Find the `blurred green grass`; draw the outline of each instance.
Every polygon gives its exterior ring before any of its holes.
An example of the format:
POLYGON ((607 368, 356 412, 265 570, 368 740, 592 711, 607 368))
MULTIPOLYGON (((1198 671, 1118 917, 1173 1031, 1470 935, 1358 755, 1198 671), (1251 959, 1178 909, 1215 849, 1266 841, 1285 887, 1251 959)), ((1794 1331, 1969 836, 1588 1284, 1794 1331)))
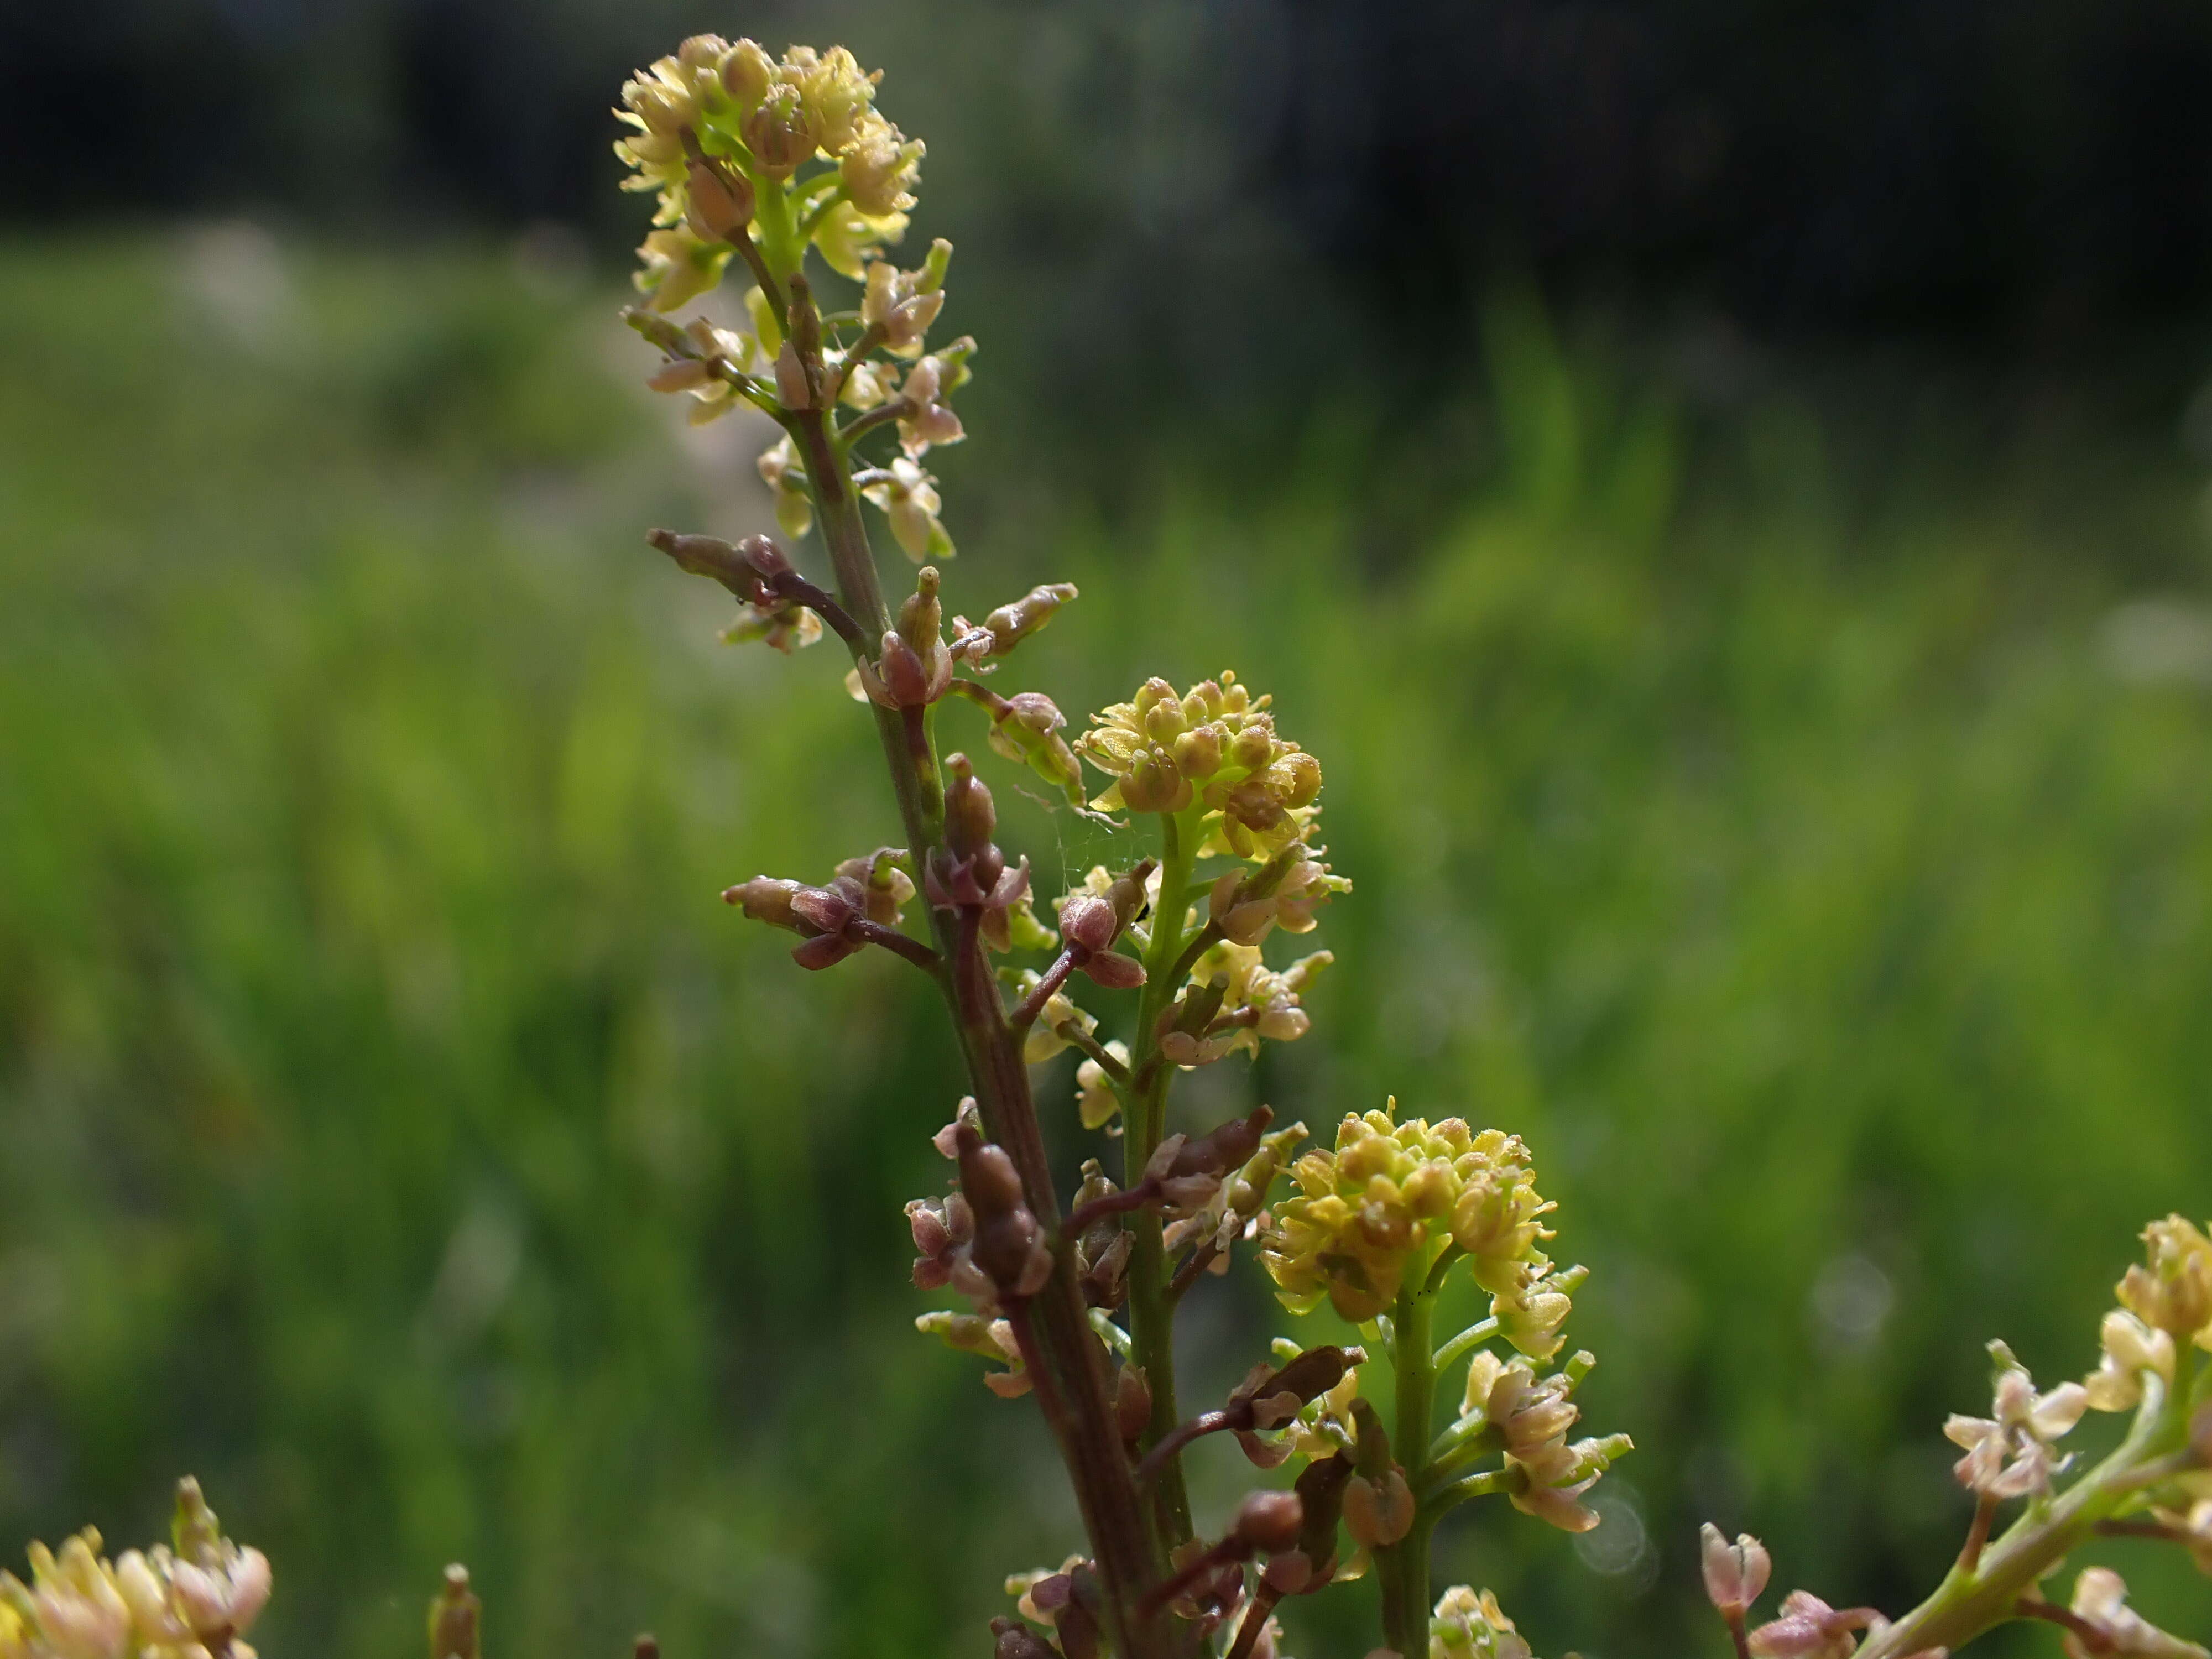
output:
MULTIPOLYGON (((911 1328, 901 1202, 930 1188, 957 1075, 934 1012, 885 961, 805 978, 714 898, 757 870, 807 875, 890 836, 892 817, 829 651, 785 661, 712 643, 723 607, 642 550, 648 522, 735 532, 763 516, 742 452, 694 445, 641 392, 611 299, 545 249, 378 253, 278 247, 238 228, 0 247, 0 1537, 152 1534, 170 1475, 189 1468, 279 1572, 264 1652, 410 1653, 441 1563, 477 1569, 494 1654, 608 1652, 647 1626, 676 1654, 971 1654, 1004 1571, 1057 1558, 1076 1533, 1041 1435, 911 1328)), ((1955 409, 1838 422, 1783 389, 1702 415, 1626 348, 1563 348, 1540 311, 1507 300, 1490 310, 1482 394, 1421 446, 1337 407, 1249 483, 1164 424, 1154 465, 1117 493, 994 472, 992 434, 1018 423, 1021 389, 979 382, 972 443, 944 457, 957 609, 1065 576, 1085 598, 1008 670, 1079 715, 1154 672, 1184 682, 1233 663, 1327 765, 1332 856, 1358 887, 1324 922, 1338 960, 1307 1041, 1194 1079, 1194 1120, 1261 1097, 1316 1126, 1382 1098, 1521 1129, 1562 1205, 1560 1247, 1595 1270, 1571 1334, 1601 1355, 1590 1416, 1638 1437, 1606 1526, 1580 1547, 1507 1515, 1454 1522, 1439 1571, 1497 1586, 1543 1652, 1711 1652, 1691 1555, 1697 1520, 1764 1531, 1790 1583, 1898 1607, 1927 1585, 1964 1523, 1937 1424, 1984 1396, 1983 1339, 2003 1334, 2044 1378, 2087 1369, 2111 1284, 2150 1214, 2212 1212, 2212 639, 2188 476, 2133 438, 2081 447, 2072 430, 1969 441, 1955 409)), ((1277 1316, 1249 1268, 1185 1315, 1195 1391, 1233 1382, 1277 1316)), ((998 774, 1008 827, 1053 881, 1120 849, 998 774)), ((2212 1595, 2145 1548, 2118 1549, 2144 1605, 2186 1633, 2212 1627, 2212 1595)), ((1363 1652, 1360 1629, 1319 1607, 1297 1651, 1363 1652)), ((1200 1462, 1201 1503, 1234 1494, 1235 1459, 1200 1462)))

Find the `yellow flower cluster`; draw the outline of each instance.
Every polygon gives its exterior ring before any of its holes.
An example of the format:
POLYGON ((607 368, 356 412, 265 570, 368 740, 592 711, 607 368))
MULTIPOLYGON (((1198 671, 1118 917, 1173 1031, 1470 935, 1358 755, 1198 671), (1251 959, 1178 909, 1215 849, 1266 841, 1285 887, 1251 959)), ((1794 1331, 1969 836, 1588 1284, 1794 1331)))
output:
POLYGON ((793 46, 779 62, 752 40, 702 34, 625 82, 617 117, 634 131, 614 145, 617 155, 635 172, 624 188, 659 192, 656 229, 641 252, 645 264, 637 279, 657 310, 672 311, 717 282, 734 240, 758 215, 765 234, 812 242, 835 270, 858 281, 880 244, 897 241, 905 231, 925 146, 906 137, 872 106, 880 71, 863 72, 848 49, 793 46), (809 178, 793 179, 799 167, 819 157, 833 165, 809 178), (763 200, 771 190, 781 198, 771 211, 763 200))
POLYGON ((1291 1167, 1299 1191, 1275 1207, 1275 1224, 1261 1256, 1292 1312, 1308 1312, 1326 1297, 1346 1319, 1362 1323, 1389 1310, 1410 1276, 1417 1285, 1448 1248, 1468 1256, 1476 1279, 1490 1292, 1502 1332, 1522 1351, 1544 1358, 1556 1350, 1568 1298, 1548 1277, 1551 1265, 1537 1244, 1550 1235, 1539 1219, 1553 1206, 1537 1194, 1528 1149, 1516 1138, 1492 1129, 1474 1133, 1462 1119, 1395 1121, 1394 1098, 1385 1109, 1344 1118, 1334 1150, 1309 1152, 1291 1167))
POLYGON ((1219 851, 1263 862, 1304 837, 1315 816, 1323 777, 1318 759, 1277 734, 1267 696, 1255 696, 1229 672, 1217 680, 1201 681, 1180 696, 1164 679, 1148 679, 1130 701, 1102 710, 1076 746, 1081 755, 1115 780, 1092 804, 1097 810, 1176 814, 1202 804, 1208 835, 1200 852, 1219 851))
POLYGON ((2212 1351, 2212 1238, 2178 1213, 2149 1224, 2143 1232, 2146 1261, 2130 1267, 2115 1289, 2121 1306, 2106 1314, 2100 1333, 2103 1353, 2100 1369, 2086 1380, 2087 1402, 2092 1409, 2110 1412, 2133 1409, 2142 1400, 2143 1376, 2154 1374, 2169 1387, 2174 1382, 2178 1349, 2191 1345, 2212 1351))
POLYGON ((207 1659, 210 1652, 253 1659, 253 1650, 240 1638, 252 1626, 267 1601, 272 1583, 269 1562, 259 1552, 222 1538, 194 1482, 180 1484, 177 1551, 158 1545, 147 1552, 128 1551, 113 1562, 100 1555, 101 1535, 91 1528, 66 1540, 58 1555, 35 1541, 27 1549, 33 1576, 27 1585, 9 1573, 0 1572, 0 1659, 207 1659))

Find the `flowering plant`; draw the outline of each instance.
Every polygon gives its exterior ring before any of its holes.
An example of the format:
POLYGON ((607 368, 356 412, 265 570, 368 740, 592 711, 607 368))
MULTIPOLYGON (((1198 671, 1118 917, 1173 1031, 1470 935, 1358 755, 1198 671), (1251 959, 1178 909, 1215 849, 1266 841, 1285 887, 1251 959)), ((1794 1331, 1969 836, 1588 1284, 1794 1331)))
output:
MULTIPOLYGON (((1322 842, 1323 762, 1280 727, 1273 702, 1228 672, 1183 688, 1154 677, 1075 730, 1047 693, 1000 688, 1011 656, 1079 596, 1071 584, 1045 582, 971 620, 947 611, 942 566, 956 556, 927 454, 966 437, 954 400, 974 374, 974 339, 934 343, 953 251, 940 239, 910 268, 899 264, 926 152, 875 108, 879 81, 842 48, 786 52, 698 35, 624 84, 617 154, 657 203, 627 320, 660 355, 648 381, 705 423, 747 405, 777 430, 757 464, 788 543, 819 535, 814 575, 778 542, 653 530, 652 545, 736 601, 726 638, 794 655, 836 635, 850 665, 844 683, 878 732, 900 839, 811 872, 738 881, 723 896, 748 919, 791 933, 803 969, 895 956, 936 988, 959 1041, 968 1086, 914 1121, 948 1162, 945 1188, 908 1204, 915 1285, 952 1302, 916 1319, 1005 1400, 1042 1413, 1073 1489, 1085 1535, 1058 1565, 1014 1574, 990 1632, 995 1659, 1276 1659, 1279 1606, 1374 1574, 1381 1593, 1376 1659, 1530 1659, 1531 1647, 1489 1589, 1431 1584, 1431 1538, 1455 1509, 1486 1498, 1569 1533, 1600 1524, 1589 1491, 1631 1447, 1626 1435, 1576 1436, 1591 1357, 1565 1335, 1586 1268, 1560 1263, 1532 1148, 1508 1130, 1381 1106, 1346 1114, 1324 1141, 1264 1108, 1195 1132, 1170 1131, 1172 1093, 1188 1073, 1304 1037, 1328 950, 1284 951, 1351 890, 1322 842), (1186 1402, 1178 1389, 1175 1316, 1243 1248, 1294 1317, 1331 1308, 1360 1343, 1277 1341, 1222 1400, 1186 1402), (1115 825, 1125 850, 1039 907, 1030 862, 1000 847, 990 767, 1043 781, 1070 811, 1115 825), (1264 1480, 1222 1516, 1196 1513, 1183 1474, 1190 1446, 1225 1434, 1264 1480), (910 592, 887 599, 865 506, 915 567, 910 592), (1435 1328, 1439 1294, 1456 1281, 1487 1296, 1486 1316, 1457 1332, 1435 1328), (1077 1052, 1074 1098, 1038 1103, 1031 1067, 1077 1052), (1092 1138, 1073 1192, 1056 1187, 1047 1133, 1092 1138), (742 326, 684 313, 742 270, 742 326), (993 757, 980 764, 946 739, 963 720, 993 757)), ((1754 1626, 1771 1562, 1756 1539, 1704 1530, 1704 1581, 1741 1659, 1934 1659, 2012 1620, 2055 1625, 2069 1653, 2212 1659, 2130 1608, 2118 1574, 2089 1566, 2063 1607, 2040 1587, 2081 1543, 2104 1534, 2168 1540, 2212 1571, 2212 1246, 2178 1217, 2154 1224, 2102 1327, 2102 1362, 2087 1379, 2042 1390, 2001 1343, 1990 1413, 1948 1421, 1975 1511, 1958 1559, 1922 1606, 1894 1620, 1796 1590, 1754 1626), (2060 1446, 2089 1411, 2135 1414, 2118 1448, 2078 1474, 2060 1446)), ((245 1638, 270 1594, 269 1562, 228 1540, 187 1480, 170 1545, 107 1559, 94 1531, 32 1553, 30 1583, 0 1573, 0 1659, 254 1659, 245 1638)), ((478 1659, 478 1605, 458 1565, 429 1608, 429 1659, 478 1659)))

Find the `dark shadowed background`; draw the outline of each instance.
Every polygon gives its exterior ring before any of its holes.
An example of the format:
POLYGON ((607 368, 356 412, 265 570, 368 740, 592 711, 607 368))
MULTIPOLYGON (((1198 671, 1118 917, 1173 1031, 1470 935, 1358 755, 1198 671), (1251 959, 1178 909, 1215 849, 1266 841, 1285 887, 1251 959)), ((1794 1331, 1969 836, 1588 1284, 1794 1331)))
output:
MULTIPOLYGON (((1065 576, 1085 595, 1016 665, 1072 712, 1234 663, 1328 766, 1331 856, 1358 884, 1321 935, 1339 954, 1308 1039, 1195 1080, 1194 1124, 1262 1098, 1317 1127, 1382 1099, 1522 1130, 1561 1206, 1559 1249, 1595 1270, 1570 1334, 1600 1354, 1589 1413, 1639 1441, 1582 1541, 1478 1507, 1447 1526, 1438 1571, 1497 1587, 1541 1655, 1722 1652, 1694 1589, 1697 1522, 1765 1532, 1789 1583, 1898 1610, 1933 1583, 1965 1524, 1940 1419, 1986 1399, 1984 1338, 2006 1335, 2045 1382, 2087 1369, 2110 1285, 2153 1213, 2212 1214, 2212 12, 2186 3, 1649 4, 822 4, 82 0, 0 15, 0 1540, 99 1523, 118 1546, 149 1534, 185 1468, 277 1569, 265 1654, 408 1655, 442 1562, 476 1568, 493 1656, 607 1655, 650 1626, 672 1656, 980 1655, 1006 1571, 1057 1561, 1077 1534, 1042 1433, 912 1328, 902 1200, 930 1189, 957 1073, 935 1011, 882 961, 807 978, 714 897, 757 870, 818 877, 893 821, 833 664, 717 647, 723 610, 642 550, 651 522, 737 533, 767 520, 738 422, 690 433, 637 386, 651 356, 612 319, 645 204, 617 191, 609 106, 623 76, 696 29, 848 45, 887 71, 883 107, 931 145, 915 232, 957 242, 947 324, 982 341, 963 447, 940 453, 958 608, 1065 576)), ((1194 1397, 1227 1388, 1281 1317, 1249 1266, 1186 1311, 1194 1397)), ((1000 797, 1046 887, 1125 848, 1017 793, 1000 797)), ((2109 1555, 2172 1628, 2212 1634, 2212 1593, 2180 1563, 2123 1543, 2109 1555)), ((1298 1610, 1293 1650, 1328 1659, 1370 1646, 1356 1607, 1298 1610)), ((1200 1503, 1218 1514, 1245 1479, 1234 1455, 1199 1460, 1200 1503)), ((1061 1062, 1040 1080, 1071 1170, 1081 1152, 1061 1062)))

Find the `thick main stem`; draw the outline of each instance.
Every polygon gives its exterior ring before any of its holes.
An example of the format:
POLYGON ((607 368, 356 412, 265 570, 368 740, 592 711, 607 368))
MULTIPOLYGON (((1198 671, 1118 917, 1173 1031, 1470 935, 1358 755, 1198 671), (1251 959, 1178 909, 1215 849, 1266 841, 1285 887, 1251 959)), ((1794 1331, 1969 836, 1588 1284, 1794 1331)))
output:
MULTIPOLYGON (((1177 818, 1164 815, 1159 890, 1145 964, 1148 975, 1139 1000, 1133 1069, 1140 1073, 1151 1061, 1146 1086, 1129 1100, 1124 1128, 1124 1185, 1135 1186, 1164 1133, 1166 1095, 1175 1069, 1158 1058, 1158 1024, 1176 993, 1173 969, 1182 951, 1192 858, 1177 818)), ((1151 1420, 1143 1442, 1148 1449, 1175 1431, 1181 1420, 1176 1390, 1173 1318, 1161 1217, 1149 1207, 1131 1218, 1132 1249, 1127 1279, 1133 1351, 1151 1391, 1151 1420)), ((1193 1537, 1189 1502, 1180 1455, 1171 1456, 1152 1487, 1157 1526, 1171 1547, 1193 1537)))
MULTIPOLYGON (((1145 1595, 1165 1574, 1165 1556, 1150 1524, 1120 1437, 1103 1348, 1091 1331, 1076 1279, 1072 1248, 1057 1250, 1054 1276, 1039 1293, 1013 1310, 1024 1349, 1044 1372, 1036 1387, 1075 1490, 1106 1596, 1106 1614, 1115 1651, 1127 1659, 1169 1659, 1175 1650, 1170 1615, 1139 1612, 1145 1595)), ((1007 1151, 1022 1177, 1026 1202, 1048 1237, 1058 1231, 1058 1205, 1024 1065, 973 923, 933 907, 929 916, 945 969, 939 979, 954 1019, 987 1134, 1007 1151)), ((843 605, 877 636, 890 626, 855 491, 818 411, 794 422, 843 605)), ((934 757, 917 758, 915 731, 897 712, 876 708, 878 726, 917 876, 944 837, 942 795, 934 785, 934 757)))
MULTIPOLYGON (((1419 1279, 1409 1279, 1394 1309, 1394 1364, 1395 1370, 1395 1413, 1392 1443, 1410 1487, 1419 1492, 1427 1466, 1435 1383, 1431 1327, 1434 1299, 1419 1279)), ((1382 1594, 1385 1644, 1404 1656, 1426 1654, 1428 1643, 1430 1543, 1437 1513, 1426 1502, 1418 1504, 1410 1530, 1402 1540, 1376 1553, 1382 1594)))

